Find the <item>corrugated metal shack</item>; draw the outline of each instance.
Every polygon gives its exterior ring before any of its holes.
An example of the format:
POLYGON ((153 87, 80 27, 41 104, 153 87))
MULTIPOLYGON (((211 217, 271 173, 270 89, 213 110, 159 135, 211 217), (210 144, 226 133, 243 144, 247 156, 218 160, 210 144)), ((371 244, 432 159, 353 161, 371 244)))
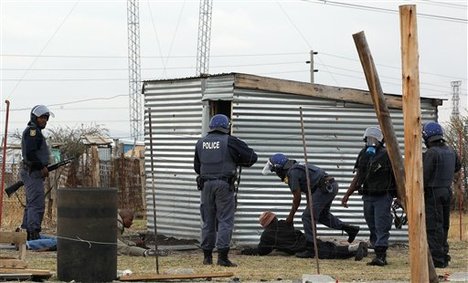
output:
MULTIPOLYGON (((196 141, 205 133, 211 116, 220 112, 231 118, 232 134, 247 142, 260 155, 257 164, 250 168, 243 168, 238 196, 238 202, 233 239, 234 244, 257 244, 262 229, 258 223, 258 215, 265 210, 272 210, 285 219, 291 206, 292 196, 287 186, 281 183, 276 175, 262 176, 261 171, 269 156, 277 152, 282 152, 303 163, 304 159, 299 108, 303 109, 308 161, 322 167, 340 183, 340 192, 332 206, 332 212, 345 221, 349 221, 361 227, 359 239, 367 239, 369 234, 363 217, 361 196, 354 194, 351 198, 347 209, 342 207, 340 202, 352 179, 355 159, 363 145, 362 136, 366 127, 378 124, 370 95, 367 91, 278 79, 239 73, 231 73, 202 77, 145 81, 143 87, 145 106, 145 168, 147 181, 146 194, 148 232, 154 231, 153 192, 155 196, 157 233, 178 238, 200 239, 199 192, 196 188, 193 158, 196 141), (152 136, 149 135, 149 108, 151 112, 152 136), (150 139, 154 150, 150 152, 150 139)), ((401 95, 385 94, 397 135, 403 151, 403 120, 401 95)), ((437 106, 442 104, 441 100, 421 98, 422 115, 424 120, 437 120, 437 106)), ((318 225, 318 236, 330 236, 345 239, 341 232, 318 225)), ((407 231, 392 228, 390 241, 402 241, 407 239, 407 231)), ((295 225, 301 228, 301 210, 296 214, 295 225)), ((301 207, 306 206, 304 197, 301 207)))

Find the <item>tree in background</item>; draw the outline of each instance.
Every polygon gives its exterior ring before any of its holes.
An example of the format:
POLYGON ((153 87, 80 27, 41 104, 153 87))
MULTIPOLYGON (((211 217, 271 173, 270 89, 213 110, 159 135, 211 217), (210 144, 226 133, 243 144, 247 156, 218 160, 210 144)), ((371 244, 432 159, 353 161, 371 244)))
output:
MULTIPOLYGON (((56 147, 60 152, 62 159, 71 158, 76 158, 68 167, 67 182, 67 186, 73 187, 81 185, 81 182, 85 177, 76 175, 82 175, 80 172, 80 167, 87 166, 79 162, 81 157, 82 159, 87 152, 88 147, 83 142, 83 136, 108 136, 108 130, 98 125, 86 125, 82 124, 80 128, 74 127, 55 127, 50 128, 48 137, 49 143, 52 147, 56 147)), ((86 156, 83 160, 90 160, 86 156)))
POLYGON ((57 146, 63 158, 77 158, 81 156, 86 150, 86 145, 84 145, 82 141, 82 137, 86 135, 107 136, 109 131, 105 128, 103 128, 99 125, 86 125, 82 124, 80 128, 62 127, 53 127, 48 129, 48 137, 49 143, 52 147, 57 146))
POLYGON ((460 193, 458 189, 461 186, 458 183, 455 185, 454 192, 452 199, 452 208, 458 209, 458 205, 460 200, 460 196, 462 196, 463 203, 466 203, 468 199, 468 195, 467 191, 468 185, 468 122, 468 116, 460 116, 458 117, 452 117, 449 123, 444 126, 445 134, 445 138, 448 143, 454 148, 459 155, 460 160, 462 165, 461 172, 462 170, 462 177, 460 181, 465 189, 460 193))

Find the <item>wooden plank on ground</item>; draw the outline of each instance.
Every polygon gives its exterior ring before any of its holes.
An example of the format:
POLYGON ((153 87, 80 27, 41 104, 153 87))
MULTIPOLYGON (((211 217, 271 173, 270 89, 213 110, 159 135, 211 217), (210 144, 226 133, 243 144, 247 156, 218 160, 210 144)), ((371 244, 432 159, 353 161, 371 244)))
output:
MULTIPOLYGON (((26 255, 26 246, 27 234, 24 232, 7 232, 4 231, 0 232, 0 243, 6 243, 15 244, 17 247, 19 251, 19 260, 24 260, 26 255)), ((4 261, 0 259, 0 267, 10 267, 5 263, 2 262, 4 261)), ((25 262, 21 268, 25 268, 27 265, 26 266, 25 262)))
POLYGON ((8 243, 21 244, 25 244, 27 239, 27 236, 25 232, 2 232, 4 231, 0 232, 0 243, 8 243))
POLYGON ((27 267, 27 265, 23 260, 17 259, 0 259, 0 268, 12 268, 16 269, 17 268, 23 269, 27 267))
POLYGON ((48 270, 31 269, 19 268, 0 268, 0 281, 3 280, 11 280, 15 279, 20 280, 24 279, 25 277, 30 278, 36 280, 40 280, 49 279, 52 275, 52 273, 48 270))
POLYGON ((119 281, 139 281, 152 280, 150 281, 159 280, 174 280, 189 279, 210 278, 225 277, 229 277, 233 276, 233 272, 222 272, 218 273, 210 273, 188 274, 136 274, 126 275, 120 276, 119 281))

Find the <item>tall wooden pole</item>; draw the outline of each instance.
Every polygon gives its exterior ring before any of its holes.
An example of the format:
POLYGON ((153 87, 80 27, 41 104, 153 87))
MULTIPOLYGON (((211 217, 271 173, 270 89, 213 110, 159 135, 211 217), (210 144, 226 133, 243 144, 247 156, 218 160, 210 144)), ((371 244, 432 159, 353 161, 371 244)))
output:
POLYGON ((405 175, 404 163, 397 139, 394 130, 389 111, 380 83, 378 74, 370 51, 366 40, 364 32, 360 32, 352 35, 361 61, 373 102, 375 111, 379 122, 380 127, 383 133, 395 178, 397 186, 397 190, 398 196, 404 209, 406 208, 405 175))
POLYGON ((428 251, 426 234, 424 197, 423 193, 422 150, 421 113, 420 106, 419 83, 419 62, 416 11, 416 5, 403 5, 399 7, 400 13, 400 21, 402 68, 403 91, 404 136, 405 144, 405 162, 407 206, 409 227, 410 253, 411 282, 438 282, 431 256, 428 251))
POLYGON ((310 213, 312 228, 313 238, 313 242, 315 254, 314 258, 316 259, 317 274, 320 274, 320 270, 318 254, 316 224, 314 212, 313 201, 310 184, 311 184, 308 167, 307 148, 305 139, 305 135, 302 106, 299 108, 300 114, 301 128, 302 138, 304 153, 304 163, 307 189, 307 197, 308 201, 307 203, 310 213))
POLYGON ((1 175, 0 196, 0 228, 1 226, 2 221, 3 205, 3 196, 4 194, 5 176, 6 154, 7 146, 8 122, 9 124, 9 108, 10 104, 9 100, 5 100, 6 106, 6 111, 5 128, 5 132, 3 142, 3 150, 1 171, 1 175))

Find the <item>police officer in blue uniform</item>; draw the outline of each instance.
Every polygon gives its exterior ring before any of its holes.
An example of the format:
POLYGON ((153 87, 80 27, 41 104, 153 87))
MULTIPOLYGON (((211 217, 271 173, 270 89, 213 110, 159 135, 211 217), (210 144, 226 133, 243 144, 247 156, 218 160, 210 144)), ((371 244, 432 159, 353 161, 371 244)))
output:
POLYGON ((54 117, 53 113, 44 105, 38 105, 32 108, 30 115, 30 120, 22 134, 22 167, 20 174, 22 180, 24 184, 26 195, 26 205, 24 211, 23 220, 21 228, 27 230, 27 240, 33 240, 40 239, 41 226, 45 209, 45 203, 44 180, 49 174, 47 167, 49 163, 49 149, 46 142, 46 138, 43 136, 42 131, 46 126, 50 116, 54 117))
MULTIPOLYGON (((333 200, 337 194, 338 190, 338 183, 322 169, 312 164, 307 164, 314 211, 314 220, 328 227, 340 230, 344 230, 348 235, 348 243, 353 242, 359 231, 359 227, 344 223, 330 212, 330 208, 333 200)), ((269 172, 275 172, 280 179, 288 185, 293 195, 293 200, 292 207, 285 222, 292 224, 296 213, 301 202, 301 196, 303 192, 307 197, 308 193, 305 165, 289 158, 282 153, 275 153, 267 162, 262 172, 265 176, 269 172)), ((311 213, 308 205, 302 215, 302 219, 305 236, 309 246, 313 245, 314 238, 311 219, 311 213)), ((308 250, 296 254, 297 257, 305 258, 314 257, 314 253, 308 250)))
POLYGON ((212 264, 212 251, 216 245, 218 251, 217 265, 232 267, 237 265, 228 259, 229 249, 234 222, 234 218, 236 202, 235 197, 234 183, 238 166, 245 167, 251 167, 257 160, 257 154, 243 141, 233 136, 229 135, 230 131, 230 123, 228 117, 222 114, 217 114, 212 117, 209 126, 210 129, 208 134, 197 142, 195 150, 194 163, 194 170, 199 175, 198 180, 198 186, 201 191, 201 200, 200 209, 202 224, 202 231, 201 247, 204 252, 204 265, 212 264))
POLYGON ((364 216, 370 232, 370 242, 375 252, 375 257, 367 265, 372 265, 383 266, 387 264, 386 255, 392 222, 391 207, 393 199, 396 195, 396 185, 393 172, 388 154, 384 145, 382 131, 376 127, 368 127, 365 131, 363 139, 365 143, 364 148, 360 151, 355 164, 355 170, 356 174, 342 200, 342 206, 348 207, 347 203, 350 195, 357 190, 362 196, 364 207, 364 216))
POLYGON ((448 243, 447 238, 450 225, 450 207, 452 192, 451 187, 453 179, 457 178, 461 168, 461 163, 455 151, 445 143, 443 130, 440 124, 436 122, 428 122, 423 125, 423 130, 422 135, 427 149, 423 156, 423 168, 424 190, 427 240, 433 261, 435 267, 444 268, 448 266, 450 260, 448 243))

